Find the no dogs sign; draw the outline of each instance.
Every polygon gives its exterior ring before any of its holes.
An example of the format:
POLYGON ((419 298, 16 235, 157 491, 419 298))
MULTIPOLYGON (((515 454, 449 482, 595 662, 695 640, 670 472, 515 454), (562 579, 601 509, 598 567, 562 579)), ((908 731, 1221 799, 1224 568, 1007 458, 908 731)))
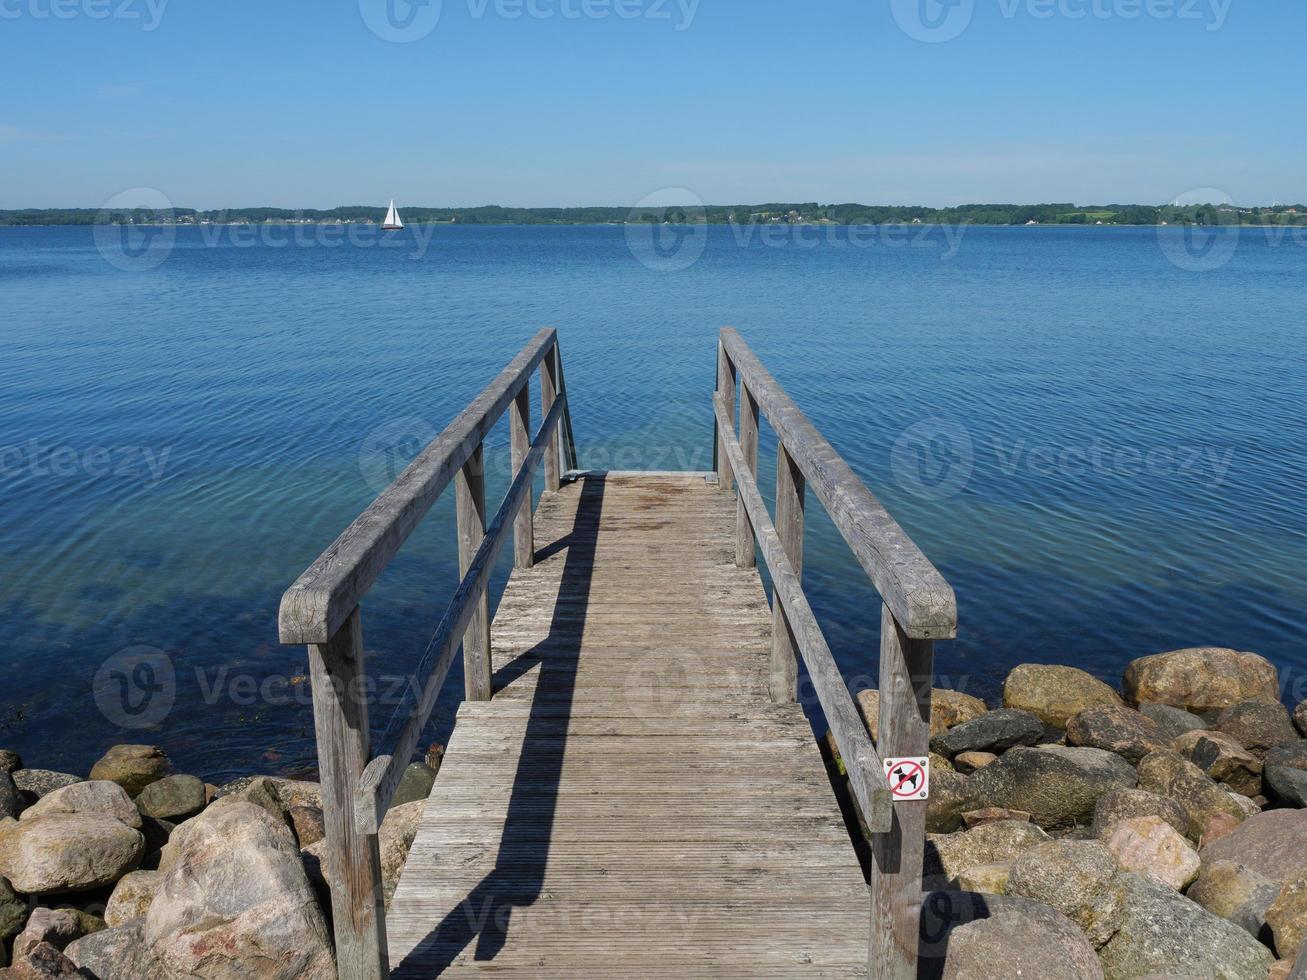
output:
POLYGON ((901 757, 883 759, 885 775, 895 801, 924 800, 928 798, 929 788, 929 757, 901 757))

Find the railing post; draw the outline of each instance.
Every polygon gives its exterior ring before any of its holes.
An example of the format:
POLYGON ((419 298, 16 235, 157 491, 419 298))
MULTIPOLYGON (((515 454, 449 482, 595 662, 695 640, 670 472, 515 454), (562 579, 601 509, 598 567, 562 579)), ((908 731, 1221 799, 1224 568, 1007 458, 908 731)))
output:
MULTIPOLYGON (((556 342, 543 359, 541 367, 541 385, 542 419, 547 417, 557 397, 559 389, 558 356, 558 347, 556 342)), ((560 456, 559 447, 560 437, 559 428, 556 426, 549 440, 549 447, 545 452, 544 483, 545 492, 553 492, 558 490, 560 485, 560 456)))
MULTIPOLYGON (((719 341, 718 347, 716 392, 726 407, 727 417, 733 417, 735 413, 736 392, 735 387, 735 369, 726 352, 723 344, 719 341)), ((733 476, 730 462, 716 422, 714 426, 715 466, 719 480, 719 491, 730 493, 733 489, 733 476)))
MULTIPOLYGON (((511 459, 514 479, 520 471, 531 444, 530 425, 530 395, 529 384, 524 384, 510 407, 511 459)), ((534 563, 533 522, 533 488, 528 485, 522 506, 514 518, 514 568, 525 569, 532 567, 534 563)))
MULTIPOLYGON (((803 547, 805 480, 783 443, 778 443, 776 490, 776 530, 786 555, 796 574, 801 576, 803 563, 803 547)), ((774 593, 773 598, 773 637, 770 668, 770 691, 772 700, 779 703, 792 702, 797 699, 797 646, 782 603, 774 593)))
MULTIPOLYGON (((913 980, 917 973, 927 801, 894 801, 892 830, 872 836, 871 897, 871 921, 869 959, 869 976, 883 980, 913 980)), ((880 700, 877 746, 881 758, 922 757, 928 755, 933 671, 933 641, 912 639, 904 634, 887 605, 882 610, 879 682, 880 700)))
MULTIPOLYGON (((739 443, 750 473, 756 479, 757 472, 759 405, 742 378, 740 384, 739 443)), ((738 567, 751 568, 756 566, 755 537, 742 497, 737 501, 737 525, 736 562, 738 567)))
MULTIPOLYGON (((460 576, 466 575, 485 533, 484 446, 480 444, 455 477, 458 549, 460 576)), ((466 698, 470 701, 486 701, 492 698, 488 595, 484 590, 477 603, 477 608, 463 636, 464 669, 466 698)))
POLYGON ((381 868, 377 836, 360 834, 355 824, 355 794, 370 753, 365 673, 359 608, 355 608, 329 643, 308 645, 326 847, 324 872, 330 885, 338 974, 341 980, 376 980, 389 977, 381 868))

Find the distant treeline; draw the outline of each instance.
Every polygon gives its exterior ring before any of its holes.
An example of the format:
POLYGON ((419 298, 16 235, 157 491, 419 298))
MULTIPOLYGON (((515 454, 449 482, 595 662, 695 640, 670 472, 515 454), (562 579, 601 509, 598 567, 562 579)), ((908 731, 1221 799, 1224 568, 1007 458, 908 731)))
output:
MULTIPOLYGON (((401 207, 402 218, 409 223, 509 224, 617 224, 635 221, 685 223, 831 223, 845 225, 922 223, 1004 225, 1046 224, 1115 225, 1198 224, 1307 224, 1307 207, 1286 205, 1264 208, 1241 208, 1213 205, 1124 205, 1078 206, 1070 203, 1030 205, 981 204, 944 208, 842 204, 835 205, 771 203, 755 205, 655 208, 586 207, 566 208, 511 208, 492 206, 469 208, 401 207)), ((379 223, 384 217, 386 208, 356 206, 321 210, 296 210, 280 208, 245 208, 203 211, 179 208, 167 213, 152 210, 46 209, 0 210, 0 225, 183 224, 216 223, 318 222, 379 223)))

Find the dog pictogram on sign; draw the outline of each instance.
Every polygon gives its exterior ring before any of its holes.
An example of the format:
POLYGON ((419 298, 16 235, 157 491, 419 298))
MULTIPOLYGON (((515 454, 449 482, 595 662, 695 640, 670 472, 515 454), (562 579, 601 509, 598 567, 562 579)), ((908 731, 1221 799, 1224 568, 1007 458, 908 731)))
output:
POLYGON ((883 759, 885 775, 895 801, 924 800, 928 798, 929 790, 929 757, 901 757, 883 759))

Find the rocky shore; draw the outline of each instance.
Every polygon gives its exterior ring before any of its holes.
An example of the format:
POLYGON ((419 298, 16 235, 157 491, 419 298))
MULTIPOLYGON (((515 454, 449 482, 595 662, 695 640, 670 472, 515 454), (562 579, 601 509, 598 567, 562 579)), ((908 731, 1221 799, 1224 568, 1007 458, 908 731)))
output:
MULTIPOLYGON (((336 976, 330 926, 330 894, 321 869, 323 827, 320 787, 316 782, 257 776, 214 787, 193 775, 175 773, 164 751, 152 745, 117 745, 94 765, 87 777, 30 768, 13 752, 0 750, 0 977, 27 980, 60 977, 106 980, 170 980, 181 977, 319 980, 336 976)), ((387 903, 402 870, 440 760, 437 746, 425 762, 411 765, 379 832, 387 903)))
MULTIPOLYGON (((1026 663, 1009 672, 998 706, 958 691, 934 690, 922 940, 923 973, 960 980, 1001 976, 1088 978, 1201 977, 1258 980, 1288 978, 1307 930, 1307 701, 1287 711, 1275 667, 1256 654, 1204 647, 1146 656, 1129 664, 1117 689, 1075 667, 1026 663)), ((0 977, 165 980, 179 977, 334 978, 330 896, 321 868, 323 826, 320 789, 314 782, 258 776, 216 786, 177 772, 158 746, 118 745, 84 776, 27 768, 17 754, 0 750, 0 977)), ((387 901, 399 877, 439 765, 438 746, 411 766, 379 833, 387 901)), ((874 736, 879 705, 876 691, 861 691, 857 701, 874 736)), ((832 778, 842 786, 842 763, 826 740, 832 778)))
MULTIPOLYGON (((934 689, 923 916, 923 964, 934 958, 934 974, 958 979, 1006 976, 1081 978, 1203 977, 1227 980, 1288 978, 1307 928, 1307 701, 1290 713, 1281 702, 1277 670, 1261 656, 1226 649, 1198 648, 1146 656, 1127 665, 1119 690, 1075 667, 1025 663, 1008 673, 998 707, 957 691, 934 689)), ((860 692, 858 702, 874 736, 879 700, 875 690, 860 692)), ((843 763, 828 749, 832 772, 839 778, 843 763)))

